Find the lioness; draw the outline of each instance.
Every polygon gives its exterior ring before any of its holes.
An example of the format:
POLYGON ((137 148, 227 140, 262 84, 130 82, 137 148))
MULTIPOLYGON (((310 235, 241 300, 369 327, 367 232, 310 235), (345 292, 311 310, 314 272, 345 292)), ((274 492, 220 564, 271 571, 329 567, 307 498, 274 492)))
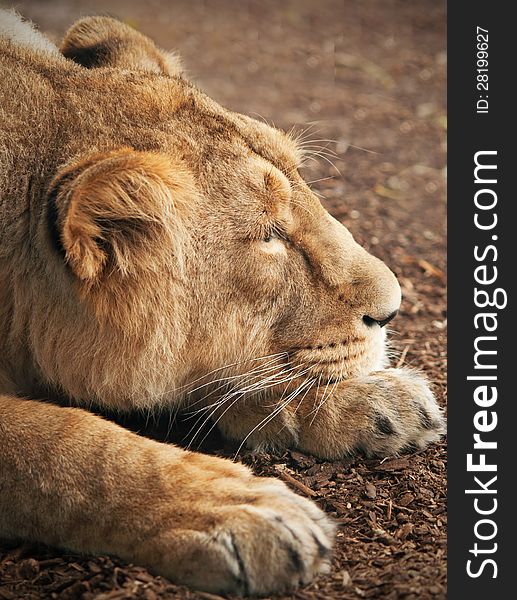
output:
POLYGON ((303 154, 291 136, 248 117, 225 110, 184 79, 178 59, 158 49, 150 40, 117 20, 101 17, 80 20, 69 30, 59 50, 12 12, 0 12, 0 523, 0 537, 36 540, 81 552, 112 553, 195 588, 239 594, 273 593, 304 583, 328 568, 334 526, 318 507, 274 479, 254 477, 245 466, 143 438, 74 405, 127 411, 160 407, 185 408, 218 426, 225 435, 256 449, 295 448, 330 459, 361 452, 379 457, 421 447, 440 437, 443 417, 423 377, 413 371, 387 368, 384 325, 397 313, 401 298, 399 285, 390 270, 356 243, 349 232, 326 212, 297 172, 303 154))

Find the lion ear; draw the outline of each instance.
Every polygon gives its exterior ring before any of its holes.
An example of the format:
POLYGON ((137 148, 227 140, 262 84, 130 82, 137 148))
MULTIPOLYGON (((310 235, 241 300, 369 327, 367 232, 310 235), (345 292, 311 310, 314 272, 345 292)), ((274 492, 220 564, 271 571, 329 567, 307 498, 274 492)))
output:
POLYGON ((169 76, 177 76, 182 74, 182 68, 180 59, 175 53, 167 52, 159 49, 149 38, 127 25, 115 19, 107 17, 88 17, 80 20, 72 26, 63 39, 60 49, 64 56, 87 68, 104 67, 113 67, 143 70, 169 76))
POLYGON ((173 163, 167 155, 125 149, 91 156, 64 169, 53 182, 50 195, 56 220, 55 227, 67 262, 77 277, 84 281, 92 283, 106 273, 127 275, 133 272, 156 268, 158 257, 165 254, 168 262, 180 257, 182 236, 180 212, 185 212, 188 199, 194 192, 193 177, 185 166, 173 163))

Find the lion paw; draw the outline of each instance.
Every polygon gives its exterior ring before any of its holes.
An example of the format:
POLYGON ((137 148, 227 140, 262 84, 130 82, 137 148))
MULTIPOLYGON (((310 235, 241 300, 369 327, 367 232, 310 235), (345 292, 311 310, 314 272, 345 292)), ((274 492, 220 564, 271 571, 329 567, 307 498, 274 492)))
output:
POLYGON ((368 456, 386 456, 415 451, 425 448, 429 444, 439 440, 445 432, 445 423, 443 415, 425 378, 417 372, 405 369, 388 369, 371 375, 372 385, 377 391, 370 396, 370 425, 363 433, 360 447, 368 456))
POLYGON ((218 503, 211 503, 210 507, 193 504, 192 511, 203 525, 197 530, 174 531, 175 554, 180 547, 181 558, 168 557, 173 565, 171 572, 160 568, 174 580, 192 587, 210 592, 230 594, 242 596, 284 592, 311 581, 318 573, 328 572, 335 528, 330 519, 313 503, 291 492, 281 481, 268 478, 249 477, 237 483, 240 490, 236 489, 236 480, 229 482, 229 494, 218 503), (181 568, 183 564, 189 564, 187 570, 181 568))

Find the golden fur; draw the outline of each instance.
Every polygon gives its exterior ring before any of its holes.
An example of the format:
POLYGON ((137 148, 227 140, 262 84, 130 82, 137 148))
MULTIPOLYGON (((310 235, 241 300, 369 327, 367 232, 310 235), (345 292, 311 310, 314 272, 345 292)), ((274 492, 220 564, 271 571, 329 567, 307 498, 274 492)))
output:
POLYGON ((84 407, 101 406, 119 410, 190 407, 202 422, 214 421, 226 435, 255 448, 280 449, 291 446, 331 459, 361 451, 381 457, 437 440, 443 428, 441 414, 426 383, 418 373, 387 367, 384 324, 400 306, 400 289, 390 269, 359 246, 344 227, 328 215, 297 172, 302 156, 294 139, 276 129, 218 106, 183 77, 179 61, 127 26, 106 17, 83 19, 68 32, 59 51, 13 13, 0 12, 0 65, 2 100, 0 116, 0 469, 0 536, 38 540, 84 552, 109 552, 140 563, 179 582, 207 590, 245 594, 279 592, 307 581, 327 567, 334 527, 316 506, 291 492, 279 481, 254 477, 246 467, 144 439, 79 408, 65 408, 40 401, 51 398, 84 407))

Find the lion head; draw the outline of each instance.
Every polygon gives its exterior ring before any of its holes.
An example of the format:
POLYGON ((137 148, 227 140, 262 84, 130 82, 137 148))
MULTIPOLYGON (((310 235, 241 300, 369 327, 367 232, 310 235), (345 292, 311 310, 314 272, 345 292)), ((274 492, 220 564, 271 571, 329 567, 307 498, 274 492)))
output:
POLYGON ((389 268, 355 242, 350 232, 327 212, 298 172, 304 155, 293 137, 252 118, 228 111, 203 94, 182 75, 177 58, 159 51, 149 39, 108 17, 82 20, 68 32, 60 50, 68 60, 46 54, 47 76, 59 91, 59 139, 47 152, 47 169, 51 174, 37 230, 41 265, 27 297, 39 295, 27 330, 42 380, 78 400, 93 400, 110 405, 150 405, 174 398, 189 383, 224 368, 224 378, 248 368, 247 361, 273 356, 274 367, 307 374, 322 383, 348 378, 382 368, 386 362, 384 325, 397 313, 401 298, 399 285, 389 268))

